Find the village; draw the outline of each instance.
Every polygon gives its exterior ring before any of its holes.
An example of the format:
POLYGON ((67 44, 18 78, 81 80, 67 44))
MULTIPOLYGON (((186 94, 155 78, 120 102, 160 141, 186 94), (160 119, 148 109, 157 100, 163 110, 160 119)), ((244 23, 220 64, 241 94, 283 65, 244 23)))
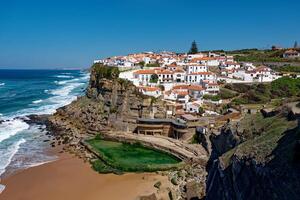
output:
POLYGON ((252 63, 247 62, 239 63, 234 60, 233 56, 224 54, 209 53, 182 54, 178 54, 170 52, 152 53, 154 52, 146 52, 144 53, 130 54, 126 56, 118 56, 100 60, 95 60, 94 63, 100 63, 109 66, 116 66, 122 71, 120 78, 126 79, 132 82, 145 95, 151 96, 156 98, 160 97, 164 100, 176 105, 175 113, 169 115, 183 113, 200 114, 219 114, 212 111, 202 109, 204 104, 213 104, 218 105, 222 104, 222 100, 218 96, 221 87, 226 83, 246 83, 244 84, 271 82, 281 77, 278 73, 274 71, 270 68, 265 66, 256 66, 252 63))

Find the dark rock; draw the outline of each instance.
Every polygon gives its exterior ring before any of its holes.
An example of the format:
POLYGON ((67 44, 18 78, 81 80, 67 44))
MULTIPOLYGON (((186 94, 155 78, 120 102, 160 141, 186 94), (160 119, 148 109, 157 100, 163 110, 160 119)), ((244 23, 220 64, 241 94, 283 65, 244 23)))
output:
POLYGON ((153 193, 149 195, 142 196, 138 199, 142 200, 157 200, 157 198, 155 194, 156 193, 153 193))
POLYGON ((161 186, 161 182, 159 181, 155 183, 154 186, 155 187, 159 189, 161 186))

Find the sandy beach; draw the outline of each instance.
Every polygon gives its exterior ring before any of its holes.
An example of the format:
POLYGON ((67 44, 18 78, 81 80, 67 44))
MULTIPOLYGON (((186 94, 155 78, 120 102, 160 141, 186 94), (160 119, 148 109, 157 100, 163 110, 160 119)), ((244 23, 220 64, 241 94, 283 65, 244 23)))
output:
MULTIPOLYGON (((0 200, 70 200, 115 200, 113 199, 132 200, 137 199, 139 195, 144 195, 151 194, 158 190, 153 186, 157 181, 161 181, 165 187, 168 185, 166 176, 162 176, 154 173, 130 173, 122 175, 106 174, 100 174, 91 169, 90 165, 82 160, 69 154, 63 154, 57 161, 34 167, 19 172, 4 179, 0 182, 7 187, 0 196, 0 200)), ((166 196, 167 191, 163 191, 159 193, 160 198, 166 196)))

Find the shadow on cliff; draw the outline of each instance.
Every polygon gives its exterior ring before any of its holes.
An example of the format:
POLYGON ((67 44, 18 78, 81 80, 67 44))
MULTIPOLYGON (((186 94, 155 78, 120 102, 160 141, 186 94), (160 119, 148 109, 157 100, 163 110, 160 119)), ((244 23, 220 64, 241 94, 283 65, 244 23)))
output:
MULTIPOLYGON (((218 145, 213 145, 213 152, 207 168, 208 172, 206 192, 206 199, 226 199, 224 200, 238 199, 299 199, 300 189, 300 132, 299 119, 298 122, 298 127, 284 132, 282 137, 278 140, 277 145, 270 155, 267 156, 265 163, 258 163, 255 158, 248 155, 240 156, 233 155, 230 159, 230 163, 226 168, 217 157, 224 153, 220 149, 218 145)), ((227 133, 227 140, 221 139, 224 141, 231 141, 232 138, 231 133, 227 133)), ((234 147, 232 146, 227 146, 227 150, 223 148, 224 152, 234 147)))

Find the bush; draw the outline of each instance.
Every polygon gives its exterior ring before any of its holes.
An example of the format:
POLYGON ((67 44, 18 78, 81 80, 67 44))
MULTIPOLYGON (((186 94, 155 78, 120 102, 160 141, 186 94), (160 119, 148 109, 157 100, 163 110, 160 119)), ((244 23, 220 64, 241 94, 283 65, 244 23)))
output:
POLYGON ((95 63, 92 67, 92 72, 95 72, 96 74, 96 78, 99 79, 104 78, 111 79, 115 79, 119 77, 120 72, 118 68, 116 67, 107 66, 99 63, 95 63))
POLYGON ((271 92, 273 97, 286 97, 299 96, 300 92, 300 80, 299 78, 295 79, 287 77, 283 77, 276 80, 271 83, 271 92))
POLYGON ((150 83, 157 83, 159 79, 158 75, 156 74, 152 74, 150 78, 150 83))
POLYGON ((207 100, 215 101, 219 101, 221 99, 219 95, 204 95, 203 98, 207 100))
POLYGON ((157 62, 153 63, 146 64, 146 67, 160 67, 160 64, 157 62))
POLYGON ((246 98, 238 97, 240 98, 236 98, 231 102, 237 105, 244 104, 248 104, 249 102, 246 98))
POLYGON ((221 99, 230 99, 237 96, 238 94, 235 92, 230 91, 230 90, 225 88, 221 88, 220 91, 219 95, 221 99))

